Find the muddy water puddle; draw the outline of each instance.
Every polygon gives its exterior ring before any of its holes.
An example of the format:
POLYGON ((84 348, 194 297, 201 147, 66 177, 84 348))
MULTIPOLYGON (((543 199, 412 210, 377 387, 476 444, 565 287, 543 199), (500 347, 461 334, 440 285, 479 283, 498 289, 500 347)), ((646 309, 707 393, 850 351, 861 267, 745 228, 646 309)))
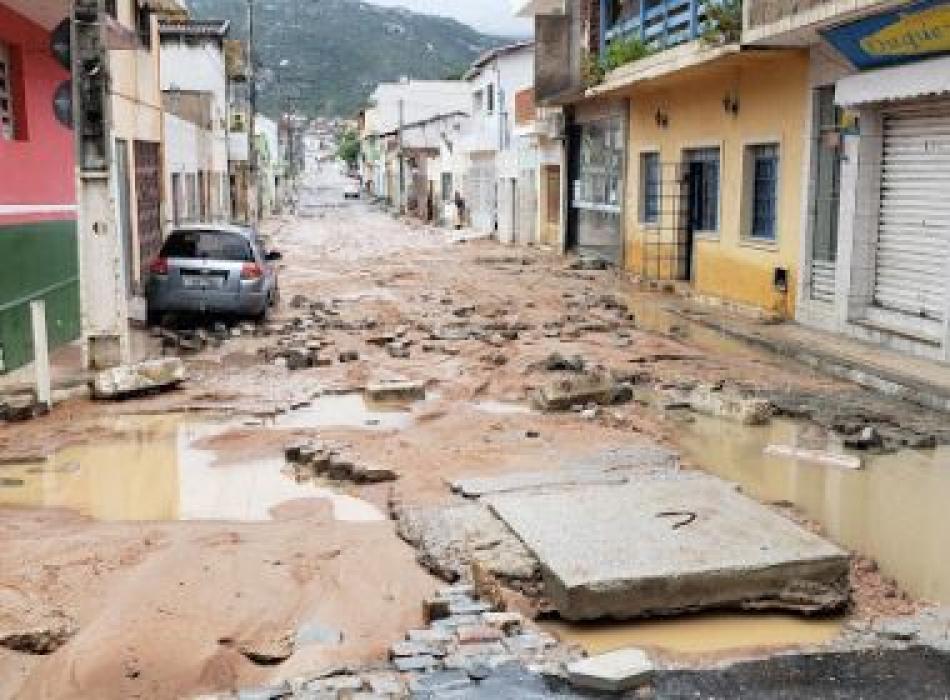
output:
POLYGON ((865 467, 857 470, 824 465, 789 457, 763 454, 768 445, 779 445, 846 454, 837 441, 815 426, 777 419, 767 426, 747 427, 719 419, 697 416, 677 430, 676 441, 688 460, 719 476, 741 484, 747 494, 763 502, 789 502, 823 526, 825 535, 847 548, 875 559, 884 574, 893 578, 914 597, 942 604, 950 604, 950 558, 947 554, 950 537, 950 519, 946 516, 950 497, 950 446, 931 450, 906 450, 891 454, 875 455, 847 452, 862 459, 865 467))
POLYGON ((498 416, 531 415, 536 413, 532 406, 525 403, 510 401, 484 400, 472 404, 471 406, 476 412, 498 416))
POLYGON ((660 296, 636 293, 625 296, 625 300, 636 317, 637 327, 643 330, 671 336, 687 341, 693 346, 714 356, 720 355, 759 358, 766 357, 765 353, 752 347, 747 343, 687 317, 676 313, 668 308, 669 301, 660 296))
POLYGON ((576 644, 592 655, 627 647, 649 647, 662 649, 674 654, 711 654, 763 648, 788 648, 823 644, 831 641, 840 633, 843 623, 839 620, 809 620, 787 615, 761 614, 710 613, 664 619, 627 622, 576 624, 559 621, 541 623, 545 630, 564 642, 576 644))
POLYGON ((103 521, 269 521, 276 506, 302 499, 318 499, 330 501, 337 521, 384 521, 384 513, 366 501, 308 482, 298 483, 285 471, 283 458, 265 459, 219 464, 216 452, 197 448, 198 444, 228 431, 228 424, 188 424, 175 417, 139 417, 122 419, 114 428, 117 435, 97 443, 65 448, 42 463, 0 466, 0 478, 21 483, 14 487, 0 488, 0 504, 8 506, 66 508, 103 521))
POLYGON ((409 402, 375 402, 368 399, 361 393, 345 393, 320 396, 307 405, 292 411, 278 415, 272 422, 275 427, 283 429, 327 428, 389 431, 404 430, 412 426, 416 419, 414 405, 409 402))

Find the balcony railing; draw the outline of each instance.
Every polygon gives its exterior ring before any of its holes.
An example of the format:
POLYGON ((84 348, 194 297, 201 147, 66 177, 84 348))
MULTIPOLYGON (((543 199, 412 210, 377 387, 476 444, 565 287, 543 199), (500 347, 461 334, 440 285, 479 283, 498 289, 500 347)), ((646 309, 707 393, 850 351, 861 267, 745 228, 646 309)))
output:
POLYGON ((628 0, 624 3, 617 0, 601 0, 601 50, 602 56, 610 42, 618 39, 637 38, 652 49, 660 50, 700 38, 708 28, 710 23, 707 17, 705 0, 628 0))

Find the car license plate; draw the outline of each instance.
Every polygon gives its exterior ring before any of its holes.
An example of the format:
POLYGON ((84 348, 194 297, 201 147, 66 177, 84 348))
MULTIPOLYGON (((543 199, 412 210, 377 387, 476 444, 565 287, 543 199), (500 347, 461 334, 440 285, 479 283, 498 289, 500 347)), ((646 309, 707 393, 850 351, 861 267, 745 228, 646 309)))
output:
POLYGON ((184 288, 191 289, 214 290, 223 288, 224 279, 219 276, 205 276, 194 275, 190 276, 183 276, 182 280, 184 288))

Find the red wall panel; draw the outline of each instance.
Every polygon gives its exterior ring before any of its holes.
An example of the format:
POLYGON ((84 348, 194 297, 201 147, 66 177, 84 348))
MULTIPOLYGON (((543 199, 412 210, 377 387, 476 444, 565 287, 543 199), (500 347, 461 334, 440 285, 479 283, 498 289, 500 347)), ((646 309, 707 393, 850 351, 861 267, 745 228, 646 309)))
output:
MULTIPOLYGON (((55 119, 52 106, 54 93, 61 83, 69 78, 69 73, 59 65, 49 51, 49 32, 0 4, 0 40, 10 46, 15 71, 19 72, 20 96, 25 96, 25 104, 17 110, 17 116, 21 121, 25 112, 27 128, 17 127, 18 136, 25 136, 26 140, 0 140, 0 207, 7 205, 75 205, 74 134, 55 119)), ((46 219, 74 218, 75 214, 60 213, 42 217, 46 219)), ((4 215, 0 209, 0 224, 11 223, 11 214, 4 215)))

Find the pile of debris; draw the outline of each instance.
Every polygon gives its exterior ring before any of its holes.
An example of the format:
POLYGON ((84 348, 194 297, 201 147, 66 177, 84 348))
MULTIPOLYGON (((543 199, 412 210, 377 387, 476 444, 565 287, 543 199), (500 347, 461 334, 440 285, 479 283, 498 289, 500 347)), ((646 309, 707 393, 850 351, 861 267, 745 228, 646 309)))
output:
POLYGON ((470 585, 458 585, 442 589, 423 604, 427 627, 409 631, 403 640, 390 646, 388 663, 362 668, 335 667, 277 685, 216 697, 220 700, 227 698, 260 698, 269 700, 318 697, 336 700, 355 697, 378 698, 547 697, 551 689, 558 688, 557 697, 584 697, 569 692, 566 678, 568 665, 582 658, 578 650, 561 646, 552 635, 531 629, 519 613, 498 611, 490 604, 481 602, 470 585))
POLYGON ((349 482, 362 485, 388 482, 398 480, 398 475, 392 470, 384 467, 359 465, 344 456, 337 447, 322 442, 308 441, 294 443, 285 447, 285 459, 294 467, 298 480, 321 478, 339 482, 349 482))
POLYGON ((164 326, 157 326, 152 329, 152 336, 161 339, 162 354, 197 354, 206 350, 220 348, 228 339, 246 336, 254 336, 262 334, 262 328, 253 322, 246 322, 230 327, 224 322, 218 321, 213 323, 208 327, 182 327, 172 328, 164 326))

